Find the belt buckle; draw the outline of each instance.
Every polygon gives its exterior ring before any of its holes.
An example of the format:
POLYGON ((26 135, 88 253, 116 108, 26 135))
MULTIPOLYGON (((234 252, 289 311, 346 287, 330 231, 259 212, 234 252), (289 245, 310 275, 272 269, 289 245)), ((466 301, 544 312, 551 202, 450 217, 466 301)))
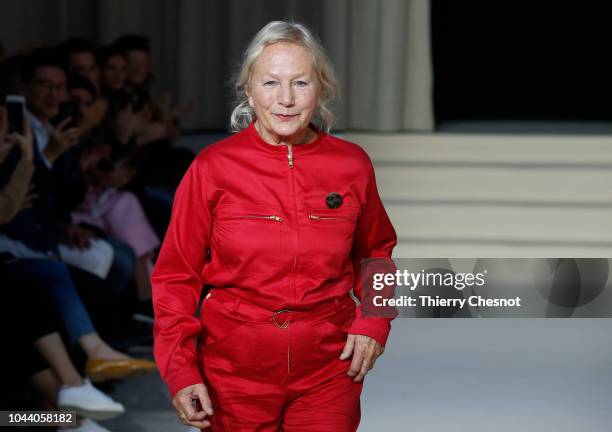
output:
POLYGON ((280 324, 278 323, 277 318, 280 314, 290 312, 290 310, 286 309, 281 309, 283 310, 278 310, 273 312, 272 317, 272 321, 274 325, 280 329, 284 329, 288 327, 289 325, 289 319, 288 319, 280 324))

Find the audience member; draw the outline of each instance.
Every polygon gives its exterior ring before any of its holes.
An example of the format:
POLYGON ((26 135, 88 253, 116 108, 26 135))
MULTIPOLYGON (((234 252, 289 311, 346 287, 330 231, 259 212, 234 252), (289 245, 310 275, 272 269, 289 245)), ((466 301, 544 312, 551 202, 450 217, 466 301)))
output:
POLYGON ((125 53, 115 45, 109 45, 111 46, 102 47, 98 53, 98 60, 101 70, 101 77, 102 93, 112 93, 124 89, 127 80, 128 62, 125 53))
MULTIPOLYGON (((174 191, 182 174, 193 158, 191 151, 174 149, 173 143, 179 132, 179 118, 189 107, 173 108, 170 94, 163 94, 155 104, 149 90, 152 79, 152 54, 146 36, 130 34, 121 37, 113 44, 96 50, 94 44, 83 38, 68 38, 55 49, 38 49, 27 55, 0 59, 0 277, 3 283, 22 287, 10 301, 15 306, 8 316, 13 324, 34 315, 39 319, 33 331, 10 333, 17 339, 21 357, 34 359, 21 364, 21 372, 12 376, 18 384, 28 379, 45 398, 48 408, 71 407, 84 414, 85 405, 90 404, 90 414, 75 431, 106 431, 92 420, 121 413, 123 407, 93 387, 89 380, 121 379, 154 368, 154 363, 133 358, 111 346, 97 328, 107 331, 107 322, 117 314, 108 314, 129 296, 129 311, 152 322, 150 271, 168 222, 174 191), (24 95, 26 102, 24 135, 7 134, 7 111, 1 106, 6 94, 24 95), (77 257, 86 257, 100 242, 108 244, 111 256, 107 275, 96 274, 68 258, 64 251, 69 250, 77 257), (36 312, 36 305, 48 300, 52 307, 45 314, 36 312), (35 297, 37 301, 26 305, 27 297, 35 297), (52 318, 56 312, 61 326, 52 318)), ((113 338, 122 332, 132 334, 132 330, 114 326, 113 338)), ((148 326, 146 333, 150 344, 151 330, 148 326)))
POLYGON ((149 41, 145 36, 134 34, 128 34, 120 37, 115 41, 115 45, 124 53, 127 59, 127 84, 130 89, 141 87, 147 87, 153 79, 152 68, 152 62, 149 41))
POLYGON ((82 38, 68 38, 57 46, 58 50, 63 59, 64 67, 68 73, 72 73, 80 75, 88 79, 95 87, 98 94, 100 91, 100 72, 95 53, 95 49, 93 44, 87 40, 82 38))

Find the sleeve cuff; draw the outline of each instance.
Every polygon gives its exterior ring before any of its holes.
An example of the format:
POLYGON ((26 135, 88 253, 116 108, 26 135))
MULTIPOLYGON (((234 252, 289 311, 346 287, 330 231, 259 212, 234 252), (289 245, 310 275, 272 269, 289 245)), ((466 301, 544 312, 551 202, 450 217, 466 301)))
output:
POLYGON ((385 346, 391 327, 390 320, 385 318, 364 318, 358 317, 353 322, 348 331, 349 334, 358 334, 367 336, 373 338, 382 345, 385 346))
POLYGON ((183 371, 175 377, 166 379, 167 386, 172 397, 182 389, 191 385, 202 383, 204 382, 200 374, 196 369, 192 371, 183 371))

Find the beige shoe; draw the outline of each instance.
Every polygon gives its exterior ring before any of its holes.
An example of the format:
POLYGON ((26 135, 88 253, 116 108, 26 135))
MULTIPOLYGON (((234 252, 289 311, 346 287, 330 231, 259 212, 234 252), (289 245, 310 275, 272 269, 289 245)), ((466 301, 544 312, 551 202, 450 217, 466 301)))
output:
POLYGON ((142 359, 112 360, 104 359, 90 359, 86 362, 85 369, 85 374, 94 382, 102 382, 108 380, 120 380, 132 376, 141 375, 152 371, 156 369, 155 363, 151 361, 142 359))

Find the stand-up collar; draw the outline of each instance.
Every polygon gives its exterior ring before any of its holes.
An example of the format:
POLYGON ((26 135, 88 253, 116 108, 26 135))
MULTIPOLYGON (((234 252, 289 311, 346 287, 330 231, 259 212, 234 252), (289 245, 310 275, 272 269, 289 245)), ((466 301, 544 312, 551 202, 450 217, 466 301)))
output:
MULTIPOLYGON (((286 155, 287 153, 287 145, 274 145, 267 142, 263 139, 255 127, 252 121, 247 128, 248 133, 259 148, 272 153, 286 155)), ((293 152, 300 154, 305 154, 317 149, 327 134, 314 126, 310 123, 309 127, 318 134, 315 140, 309 143, 291 145, 293 152)))

